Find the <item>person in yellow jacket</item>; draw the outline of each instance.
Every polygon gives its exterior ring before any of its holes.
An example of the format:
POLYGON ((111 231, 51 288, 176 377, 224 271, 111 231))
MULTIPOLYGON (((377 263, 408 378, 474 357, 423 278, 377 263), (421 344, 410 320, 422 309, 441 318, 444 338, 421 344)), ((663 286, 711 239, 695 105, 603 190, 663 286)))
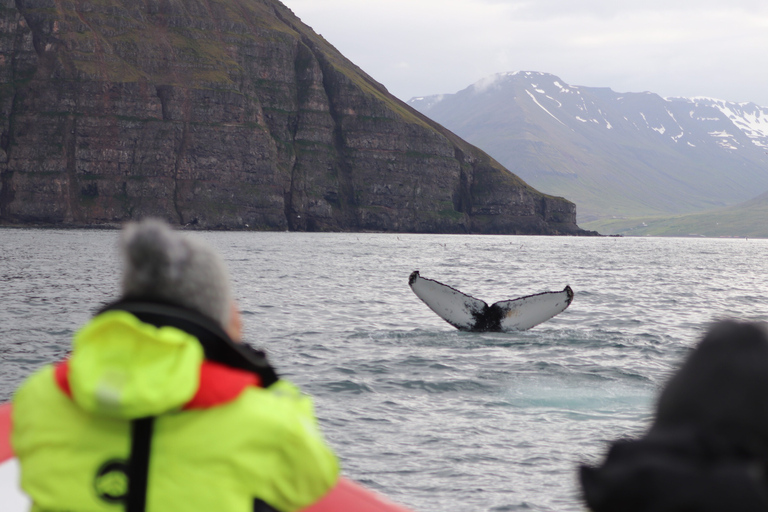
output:
POLYGON ((293 512, 316 502, 334 486, 340 474, 337 459, 320 434, 311 399, 286 380, 279 378, 263 354, 240 342, 240 318, 231 296, 226 269, 219 255, 205 243, 172 230, 164 222, 149 220, 128 225, 122 232, 122 250, 125 261, 121 299, 103 309, 75 335, 69 360, 45 367, 29 378, 14 395, 12 444, 21 466, 21 486, 33 501, 33 511, 142 511, 293 512))

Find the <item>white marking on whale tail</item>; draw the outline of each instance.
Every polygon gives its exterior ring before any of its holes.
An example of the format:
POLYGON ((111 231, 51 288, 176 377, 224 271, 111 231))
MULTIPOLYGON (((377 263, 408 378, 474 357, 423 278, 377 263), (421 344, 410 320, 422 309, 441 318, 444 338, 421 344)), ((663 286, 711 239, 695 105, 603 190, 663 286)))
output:
POLYGON ((430 279, 422 278, 417 270, 409 276, 409 283, 414 293, 429 307, 442 318, 455 327, 462 330, 472 330, 476 323, 476 317, 489 307, 484 301, 474 298, 446 285, 430 279))
POLYGON ((521 330, 527 330, 554 317, 566 309, 572 301, 574 295, 570 286, 566 286, 562 291, 554 292, 545 292, 512 300, 500 301, 490 307, 499 307, 502 311, 502 317, 500 322, 502 331, 521 330))
POLYGON ((477 299, 439 282, 421 277, 418 271, 414 271, 409 278, 409 284, 414 293, 431 309, 447 322, 460 330, 475 331, 504 331, 527 330, 559 314, 569 306, 574 296, 572 289, 568 286, 557 292, 548 292, 497 302, 489 307, 484 301, 477 299))

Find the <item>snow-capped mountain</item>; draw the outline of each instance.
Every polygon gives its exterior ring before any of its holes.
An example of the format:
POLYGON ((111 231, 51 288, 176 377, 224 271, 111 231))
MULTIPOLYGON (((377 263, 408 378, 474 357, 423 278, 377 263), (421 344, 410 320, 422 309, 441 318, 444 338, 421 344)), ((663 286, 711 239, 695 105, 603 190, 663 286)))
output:
POLYGON ((751 103, 736 103, 708 98, 665 98, 653 93, 618 93, 606 88, 571 86, 554 75, 535 72, 498 73, 459 92, 412 99, 410 105, 484 150, 512 171, 543 192, 565 197, 577 203, 580 224, 601 218, 693 212, 739 203, 768 190, 768 108, 751 103))

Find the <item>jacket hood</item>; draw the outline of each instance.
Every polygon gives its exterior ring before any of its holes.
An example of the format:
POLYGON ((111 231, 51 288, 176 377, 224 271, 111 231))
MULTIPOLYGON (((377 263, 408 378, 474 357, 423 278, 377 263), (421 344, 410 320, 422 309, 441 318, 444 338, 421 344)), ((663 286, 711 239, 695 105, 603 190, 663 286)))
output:
POLYGON ((88 412, 117 418, 132 419, 156 415, 182 406, 194 396, 199 386, 200 368, 204 358, 204 351, 197 338, 180 329, 169 326, 158 327, 142 322, 132 314, 124 311, 110 310, 97 316, 74 336, 72 355, 69 362, 69 383, 74 401, 88 412))
POLYGON ((768 508, 768 487, 766 483, 766 472, 760 460, 748 456, 746 451, 726 455, 728 444, 699 430, 682 428, 677 431, 652 432, 643 438, 635 440, 621 440, 614 443, 602 465, 595 467, 581 466, 579 475, 585 503, 592 512, 726 512, 765 512, 768 508))

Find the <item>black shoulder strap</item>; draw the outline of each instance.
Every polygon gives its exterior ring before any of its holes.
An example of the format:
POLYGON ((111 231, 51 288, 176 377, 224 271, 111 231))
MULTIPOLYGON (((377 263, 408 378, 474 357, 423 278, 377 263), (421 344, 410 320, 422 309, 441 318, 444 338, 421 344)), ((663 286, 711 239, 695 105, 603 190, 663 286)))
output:
POLYGON ((234 342, 216 322, 205 316, 190 310, 173 305, 156 302, 132 300, 121 300, 102 308, 99 313, 111 310, 119 310, 126 311, 134 315, 142 321, 157 327, 172 326, 184 331, 196 337, 202 345, 206 359, 259 375, 263 387, 267 387, 277 381, 279 377, 274 369, 269 363, 265 353, 254 349, 247 344, 234 342))
POLYGON ((151 444, 154 425, 154 417, 147 417, 131 421, 131 450, 128 469, 128 492, 125 507, 126 512, 144 512, 146 507, 146 501, 151 444))
POLYGON ((253 512, 279 512, 278 510, 272 507, 268 504, 262 500, 257 498, 258 499, 254 499, 253 506, 253 512))

